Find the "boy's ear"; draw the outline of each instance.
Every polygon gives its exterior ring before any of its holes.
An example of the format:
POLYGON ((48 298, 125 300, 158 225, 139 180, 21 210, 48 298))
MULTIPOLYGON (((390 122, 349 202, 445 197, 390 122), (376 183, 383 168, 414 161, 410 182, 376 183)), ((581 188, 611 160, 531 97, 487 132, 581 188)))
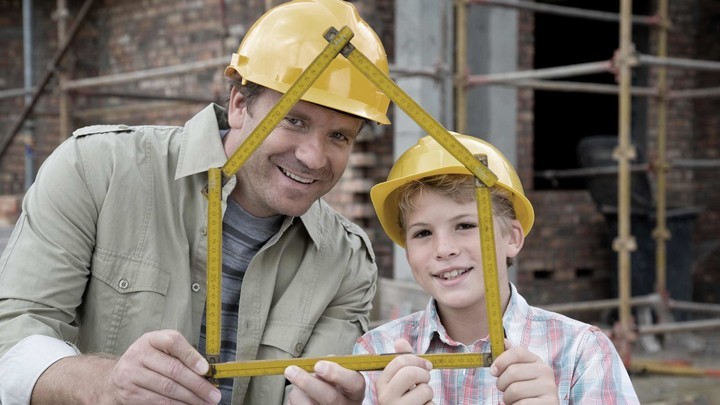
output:
POLYGON ((234 86, 231 91, 230 98, 228 105, 228 121, 230 128, 237 129, 241 129, 247 112, 247 104, 245 96, 234 86))
POLYGON ((506 252, 508 257, 514 257, 518 255, 522 248, 524 244, 525 235, 522 227, 519 221, 515 220, 512 220, 509 235, 508 244, 506 252))

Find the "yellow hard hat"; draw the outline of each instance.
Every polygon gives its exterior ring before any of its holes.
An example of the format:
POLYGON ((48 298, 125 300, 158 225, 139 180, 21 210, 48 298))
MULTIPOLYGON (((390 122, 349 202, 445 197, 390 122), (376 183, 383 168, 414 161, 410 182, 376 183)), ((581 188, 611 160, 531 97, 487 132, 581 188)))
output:
MULTIPOLYGON (((387 56, 381 41, 369 25, 362 19, 353 4, 340 0, 293 0, 274 7, 261 16, 248 31, 225 71, 227 77, 238 75, 243 79, 280 92, 285 93, 303 71, 328 44, 323 35, 331 26, 339 30, 347 25, 354 34, 351 44, 381 70, 389 75, 387 56)), ((303 100, 384 124, 391 123, 386 115, 390 99, 374 85, 343 56, 339 54, 303 96, 303 100)))
MULTIPOLYGON (((387 181, 376 185, 371 189, 371 199, 380 222, 387 235, 397 244, 404 247, 405 243, 399 223, 399 192, 402 187, 414 180, 437 175, 448 174, 465 174, 472 175, 472 173, 431 136, 425 136, 415 145, 401 155, 393 166, 388 176, 387 181)), ((481 154, 487 156, 488 167, 498 178, 496 185, 510 192, 516 216, 522 227, 526 236, 534 224, 534 211, 530 202, 526 197, 520 180, 513 166, 499 150, 487 142, 478 138, 451 132, 473 155, 481 154)))

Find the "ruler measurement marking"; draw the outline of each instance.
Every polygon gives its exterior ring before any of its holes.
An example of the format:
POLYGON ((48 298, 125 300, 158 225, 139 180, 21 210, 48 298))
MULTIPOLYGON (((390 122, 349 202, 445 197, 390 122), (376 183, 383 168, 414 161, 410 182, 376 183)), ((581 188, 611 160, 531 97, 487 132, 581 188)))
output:
MULTIPOLYGON (((403 354, 382 354, 380 355, 355 355, 289 359, 279 360, 259 360, 243 362, 222 363, 211 366, 211 371, 208 376, 215 378, 247 377, 273 375, 281 375, 287 367, 293 365, 312 373, 314 366, 320 360, 332 361, 350 370, 359 371, 369 371, 382 370, 394 359, 403 354)), ((487 362, 488 353, 458 353, 454 354, 428 354, 419 356, 431 362, 434 369, 457 368, 477 368, 490 366, 487 362)))

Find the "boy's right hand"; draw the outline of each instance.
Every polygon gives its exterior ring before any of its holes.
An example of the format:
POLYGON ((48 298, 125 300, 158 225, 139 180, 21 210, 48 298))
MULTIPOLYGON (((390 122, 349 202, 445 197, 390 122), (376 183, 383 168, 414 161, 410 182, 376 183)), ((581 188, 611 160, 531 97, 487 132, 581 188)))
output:
MULTIPOLYGON (((432 364, 428 361, 412 354, 406 354, 393 359, 385 368, 376 382, 378 404, 396 404, 400 405, 425 404, 432 404, 433 392, 429 384, 432 364)), ((406 340, 400 339, 395 342, 395 353, 412 353, 412 347, 406 340)))

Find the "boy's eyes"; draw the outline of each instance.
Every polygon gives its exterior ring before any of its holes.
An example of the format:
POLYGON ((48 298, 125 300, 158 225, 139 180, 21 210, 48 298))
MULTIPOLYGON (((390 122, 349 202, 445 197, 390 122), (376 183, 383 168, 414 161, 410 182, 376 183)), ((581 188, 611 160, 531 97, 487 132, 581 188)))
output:
MULTIPOLYGON (((432 235, 431 231, 426 229, 422 229, 417 231, 412 234, 412 238, 423 238, 432 235)), ((460 230, 464 230, 473 229, 477 228, 477 224, 475 223, 460 223, 456 225, 455 229, 460 230)))

